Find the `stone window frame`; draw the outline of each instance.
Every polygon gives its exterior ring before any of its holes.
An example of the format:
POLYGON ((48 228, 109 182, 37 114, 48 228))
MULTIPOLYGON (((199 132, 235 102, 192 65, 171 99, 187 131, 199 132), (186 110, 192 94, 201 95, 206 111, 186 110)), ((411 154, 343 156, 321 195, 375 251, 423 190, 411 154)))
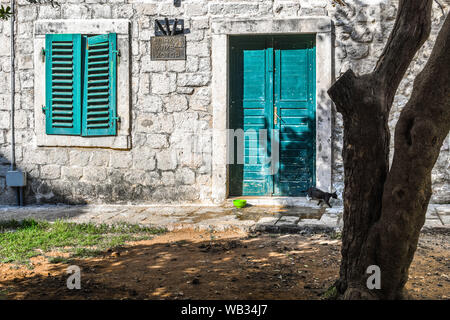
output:
POLYGON ((131 149, 130 121, 131 117, 130 88, 130 21, 126 19, 72 19, 50 20, 47 19, 34 21, 34 95, 35 129, 36 143, 38 147, 93 147, 119 149, 131 149), (45 48, 45 34, 83 34, 90 35, 112 33, 117 33, 117 47, 121 54, 120 61, 117 65, 117 115, 121 120, 117 128, 117 134, 113 136, 92 137, 57 135, 47 135, 45 128, 45 114, 41 111, 46 102, 45 97, 45 62, 42 61, 42 48, 45 48))
POLYGON ((214 202, 219 203, 225 201, 228 196, 229 186, 229 167, 227 163, 227 131, 229 123, 229 72, 228 67, 229 63, 229 37, 237 35, 273 35, 316 34, 316 40, 316 183, 317 187, 331 192, 332 181, 332 102, 327 93, 327 89, 331 86, 333 78, 332 31, 332 21, 330 17, 324 16, 312 16, 299 18, 283 19, 251 19, 219 20, 212 23, 212 97, 213 119, 213 143, 212 198, 214 202))

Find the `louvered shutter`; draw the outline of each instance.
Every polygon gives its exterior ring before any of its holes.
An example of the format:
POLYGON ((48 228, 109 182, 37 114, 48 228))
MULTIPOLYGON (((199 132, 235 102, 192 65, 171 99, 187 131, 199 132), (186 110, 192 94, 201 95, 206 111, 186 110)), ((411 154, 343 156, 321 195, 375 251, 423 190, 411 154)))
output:
POLYGON ((48 34, 46 37, 46 104, 45 108, 46 118, 46 134, 72 135, 81 135, 81 74, 82 70, 81 65, 81 35, 77 34, 48 34))
POLYGON ((116 73, 117 63, 116 34, 107 34, 105 35, 86 37, 86 44, 84 73, 85 77, 84 86, 83 117, 82 136, 103 136, 116 134, 116 73))

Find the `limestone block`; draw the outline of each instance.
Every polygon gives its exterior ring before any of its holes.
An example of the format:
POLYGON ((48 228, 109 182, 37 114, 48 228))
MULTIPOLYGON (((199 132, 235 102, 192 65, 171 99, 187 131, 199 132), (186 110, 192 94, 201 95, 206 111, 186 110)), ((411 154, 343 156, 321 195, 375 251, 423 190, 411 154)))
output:
POLYGON ((178 86, 189 87, 189 86, 193 87, 204 86, 208 84, 210 80, 210 75, 207 73, 184 73, 178 75, 178 79, 177 82, 178 86))
POLYGON ((160 112, 162 111, 163 103, 162 99, 159 96, 155 95, 144 95, 146 96, 141 96, 139 99, 139 110, 142 110, 142 112, 147 113, 155 113, 160 112))
POLYGON ((165 148, 169 146, 167 136, 164 134, 148 134, 146 140, 147 141, 146 145, 151 148, 154 149, 158 149, 165 148))
POLYGON ((174 170, 177 166, 177 160, 176 153, 170 150, 164 150, 162 151, 157 153, 156 157, 157 163, 157 168, 161 170, 174 170))
POLYGON ((165 99, 165 110, 168 112, 180 112, 188 109, 188 103, 187 99, 184 95, 174 94, 176 95, 171 95, 169 98, 165 99))
POLYGON ((188 168, 180 168, 182 169, 178 169, 175 173, 175 182, 178 184, 191 185, 195 183, 195 172, 188 168))
POLYGON ((48 180, 59 179, 61 175, 61 166, 57 165, 42 165, 40 169, 40 175, 41 179, 48 180))
POLYGON ((201 87, 203 88, 198 88, 195 92, 191 97, 189 103, 190 109, 194 110, 203 111, 207 111, 209 106, 211 102, 211 93, 209 88, 207 87, 201 87))
POLYGON ((346 46, 346 50, 350 58, 357 60, 367 57, 369 53, 369 46, 366 44, 358 44, 354 43, 346 46))
POLYGON ((122 168, 130 168, 132 165, 132 156, 130 152, 125 152, 119 151, 117 152, 111 152, 110 157, 110 167, 119 169, 122 168))
POLYGON ((174 92, 176 89, 176 74, 172 73, 165 73, 161 74, 152 74, 151 79, 151 90, 153 94, 168 94, 174 92))
POLYGON ((62 174, 62 178, 66 180, 80 180, 83 175, 83 168, 81 167, 62 167, 61 170, 62 174))
POLYGON ((69 162, 70 166, 79 166, 83 167, 87 166, 91 157, 92 153, 92 151, 84 150, 81 149, 77 150, 71 150, 69 153, 69 162))

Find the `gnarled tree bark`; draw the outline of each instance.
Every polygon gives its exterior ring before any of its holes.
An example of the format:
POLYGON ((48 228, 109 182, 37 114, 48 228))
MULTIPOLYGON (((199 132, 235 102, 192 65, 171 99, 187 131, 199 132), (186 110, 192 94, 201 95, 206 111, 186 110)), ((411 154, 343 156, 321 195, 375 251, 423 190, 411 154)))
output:
POLYGON ((449 130, 449 95, 450 89, 449 73, 449 20, 448 16, 436 42, 435 47, 426 66, 415 82, 411 99, 403 109, 396 128, 394 161, 389 172, 389 134, 388 120, 395 93, 413 57, 428 37, 431 29, 431 12, 432 0, 400 0, 396 22, 387 44, 373 72, 359 77, 350 70, 337 80, 328 92, 343 117, 344 127, 344 140, 343 153, 345 180, 344 201, 344 222, 340 278, 336 284, 338 291, 344 299, 393 299, 403 297, 403 289, 407 279, 407 271, 412 260, 431 194, 431 171, 436 161, 441 146, 449 130), (381 268, 382 290, 369 290, 366 285, 367 276, 366 271, 369 265, 377 265, 381 268))

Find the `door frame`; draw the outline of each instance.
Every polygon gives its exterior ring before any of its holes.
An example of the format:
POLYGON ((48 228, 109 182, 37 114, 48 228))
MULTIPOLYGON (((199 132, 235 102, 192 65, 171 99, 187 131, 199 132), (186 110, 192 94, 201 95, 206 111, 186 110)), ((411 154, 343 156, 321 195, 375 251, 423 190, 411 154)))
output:
POLYGON ((331 139, 332 111, 332 102, 327 93, 327 89, 331 86, 333 78, 332 31, 331 17, 305 17, 303 18, 276 20, 277 19, 233 20, 216 21, 212 23, 212 85, 213 129, 212 180, 212 200, 217 203, 225 201, 228 196, 229 178, 229 169, 227 163, 227 157, 229 118, 229 37, 233 35, 272 35, 315 34, 316 42, 316 152, 315 167, 316 187, 331 192, 332 180, 331 172, 332 164, 332 143, 331 139))

